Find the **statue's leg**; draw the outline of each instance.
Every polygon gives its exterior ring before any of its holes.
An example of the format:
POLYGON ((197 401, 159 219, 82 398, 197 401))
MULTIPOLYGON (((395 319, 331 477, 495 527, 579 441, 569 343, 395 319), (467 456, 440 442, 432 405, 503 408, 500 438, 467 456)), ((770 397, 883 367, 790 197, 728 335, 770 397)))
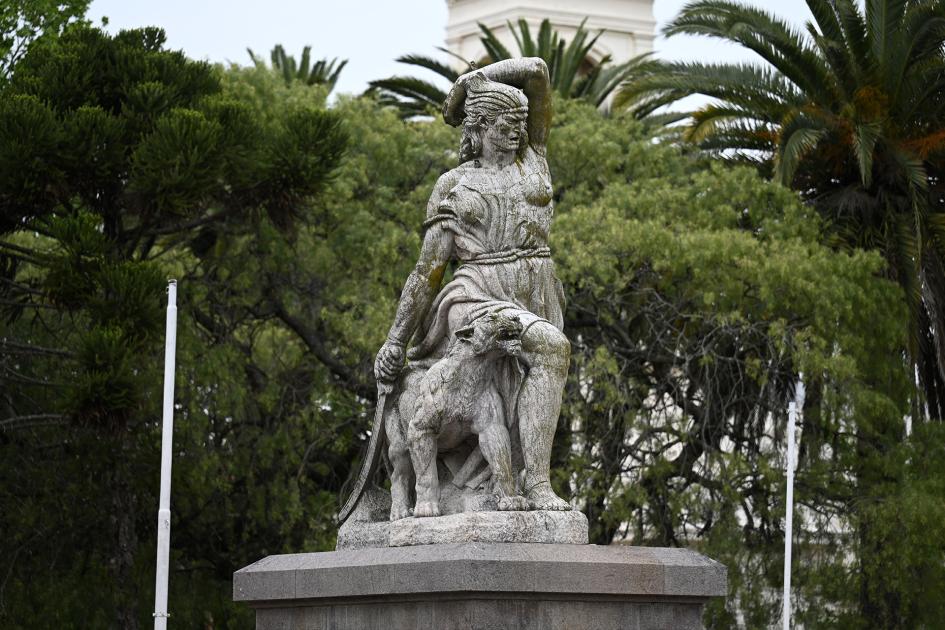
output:
POLYGON ((527 500, 516 493, 514 473, 512 467, 511 442, 509 432, 506 426, 500 397, 494 387, 487 392, 479 409, 479 416, 472 425, 473 432, 477 434, 480 450, 490 466, 495 484, 494 490, 498 498, 498 509, 502 511, 524 510, 528 508, 527 500))
POLYGON ((498 498, 497 505, 499 511, 519 511, 528 509, 528 501, 516 493, 514 476, 512 472, 510 438, 507 428, 501 424, 492 424, 484 429, 479 435, 479 441, 480 447, 492 470, 495 483, 495 492, 498 498))
POLYGON ((529 326, 523 337, 523 357, 529 368, 518 398, 519 433, 525 466, 525 484, 523 489, 532 510, 570 510, 571 506, 553 492, 550 483, 550 462, 552 443, 557 425, 570 357, 570 344, 566 336, 551 324, 543 321, 538 321, 529 326))
POLYGON ((439 482, 436 462, 437 452, 437 420, 436 413, 432 411, 425 412, 422 405, 418 405, 418 410, 408 425, 407 436, 410 454, 416 478, 416 489, 417 499, 414 509, 413 516, 418 517, 439 516, 439 482))

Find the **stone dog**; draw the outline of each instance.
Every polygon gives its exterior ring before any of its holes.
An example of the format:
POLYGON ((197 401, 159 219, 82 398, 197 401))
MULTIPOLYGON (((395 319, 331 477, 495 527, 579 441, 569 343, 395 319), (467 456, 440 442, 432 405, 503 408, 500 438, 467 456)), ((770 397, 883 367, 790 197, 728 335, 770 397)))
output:
POLYGON ((510 435, 505 423, 499 396, 492 384, 495 363, 503 358, 520 356, 523 327, 519 319, 498 313, 483 316, 471 325, 456 331, 445 356, 413 380, 405 377, 404 392, 398 403, 399 413, 389 414, 386 423, 391 469, 391 522, 411 515, 409 503, 411 477, 416 477, 416 504, 411 512, 417 517, 439 516, 440 492, 437 465, 438 449, 453 448, 472 435, 477 435, 480 449, 492 472, 499 510, 526 510, 528 501, 516 494, 512 464, 510 435))

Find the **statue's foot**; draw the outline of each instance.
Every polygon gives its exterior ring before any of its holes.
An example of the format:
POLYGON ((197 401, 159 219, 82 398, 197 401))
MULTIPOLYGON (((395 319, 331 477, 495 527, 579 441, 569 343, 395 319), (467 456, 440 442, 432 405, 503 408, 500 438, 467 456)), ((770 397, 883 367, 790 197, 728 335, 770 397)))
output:
POLYGON ((412 510, 407 505, 401 504, 393 504, 390 513, 390 521, 392 522, 406 518, 412 515, 412 510))
POLYGON ((418 501, 415 506, 413 512, 413 517, 431 517, 440 516, 440 511, 438 503, 430 501, 418 501))
POLYGON ((529 508, 533 510, 568 511, 572 510, 571 505, 556 495, 552 490, 549 483, 545 482, 531 489, 527 494, 529 508))
POLYGON ((497 509, 500 511, 525 511, 529 509, 529 503, 526 498, 518 495, 500 496, 497 501, 497 509))

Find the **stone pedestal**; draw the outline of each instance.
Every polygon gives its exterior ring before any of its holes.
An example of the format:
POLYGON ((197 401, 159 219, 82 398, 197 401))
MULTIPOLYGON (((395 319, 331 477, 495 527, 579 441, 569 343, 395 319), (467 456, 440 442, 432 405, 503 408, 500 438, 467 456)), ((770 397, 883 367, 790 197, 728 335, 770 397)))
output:
POLYGON ((703 605, 711 598, 725 596, 727 588, 726 567, 693 551, 682 549, 523 543, 465 543, 348 550, 320 553, 271 556, 234 573, 234 599, 256 608, 256 630, 578 630, 700 630, 703 605))

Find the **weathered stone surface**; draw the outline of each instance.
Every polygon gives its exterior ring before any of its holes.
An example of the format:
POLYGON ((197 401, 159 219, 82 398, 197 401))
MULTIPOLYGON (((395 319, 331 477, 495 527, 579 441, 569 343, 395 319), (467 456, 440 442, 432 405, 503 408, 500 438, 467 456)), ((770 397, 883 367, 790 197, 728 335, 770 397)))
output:
POLYGON ((536 543, 577 544, 586 545, 588 541, 588 523, 585 515, 579 511, 562 512, 542 511, 520 512, 467 512, 429 519, 402 519, 391 524, 389 542, 391 547, 474 542, 489 543, 536 543))
POLYGON ((702 617, 703 603, 667 602, 654 603, 596 600, 592 601, 525 598, 485 599, 477 595, 467 599, 436 598, 428 601, 410 601, 338 604, 327 606, 308 606, 257 610, 257 630, 660 630, 703 630, 702 617))
POLYGON ((727 588, 725 567, 691 550, 615 546, 470 543, 466 544, 368 549, 269 557, 234 574, 234 600, 248 602, 257 609, 257 628, 347 630, 376 628, 386 630, 469 628, 555 630, 560 629, 701 630, 701 610, 707 599, 725 595, 727 588))
POLYGON ((389 521, 375 522, 357 522, 349 520, 339 528, 336 544, 336 550, 373 548, 389 546, 390 530, 390 525, 389 521))
POLYGON ((588 544, 588 523, 583 513, 576 511, 565 512, 547 511, 515 512, 476 511, 429 518, 404 518, 393 523, 383 522, 364 523, 348 521, 339 530, 336 550, 359 549, 374 547, 394 547, 475 542, 496 543, 588 544))
POLYGON ((570 360, 570 344, 564 332, 564 297, 549 248, 554 196, 546 151, 552 111, 552 91, 547 66, 541 58, 504 60, 458 77, 444 105, 444 120, 463 129, 459 165, 439 178, 427 206, 423 245, 415 269, 407 278, 391 328, 374 362, 379 394, 371 442, 355 487, 340 513, 342 522, 348 518, 377 467, 385 437, 391 472, 391 522, 407 516, 434 517, 465 508, 463 495, 495 494, 498 511, 552 510, 570 511, 570 505, 554 493, 550 483, 550 456, 570 360), (444 271, 454 265, 450 280, 444 284, 444 271))
POLYGON ((727 586, 726 570, 724 566, 694 551, 685 549, 587 545, 466 543, 456 544, 382 548, 271 556, 234 573, 234 600, 239 601, 271 601, 316 598, 363 597, 413 593, 470 592, 584 594, 705 598, 725 595, 727 586))

